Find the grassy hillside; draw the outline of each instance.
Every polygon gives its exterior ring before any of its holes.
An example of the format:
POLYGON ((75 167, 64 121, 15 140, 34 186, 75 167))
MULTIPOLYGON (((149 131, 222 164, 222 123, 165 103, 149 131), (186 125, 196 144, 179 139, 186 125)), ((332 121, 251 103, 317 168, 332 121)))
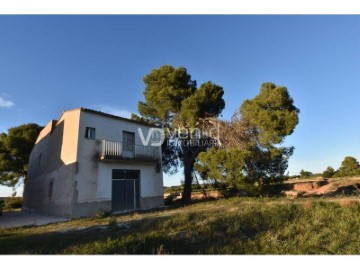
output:
POLYGON ((234 198, 196 204, 176 209, 169 209, 155 212, 117 216, 115 222, 114 218, 100 218, 82 219, 39 227, 25 227, 0 231, 0 254, 26 254, 30 253, 51 254, 232 254, 358 254, 360 250, 360 205, 356 198, 348 198, 328 200, 320 199, 299 199, 295 200, 279 199, 255 199, 234 198))

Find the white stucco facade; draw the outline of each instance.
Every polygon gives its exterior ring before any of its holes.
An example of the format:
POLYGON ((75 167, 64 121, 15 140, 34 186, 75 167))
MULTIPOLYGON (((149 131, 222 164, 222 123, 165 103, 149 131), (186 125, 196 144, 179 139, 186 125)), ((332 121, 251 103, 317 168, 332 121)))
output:
POLYGON ((58 121, 50 121, 41 133, 30 156, 28 178, 25 188, 24 197, 24 208, 60 215, 73 217, 94 215, 100 208, 109 212, 120 209, 132 210, 128 208, 143 209, 156 207, 163 205, 163 182, 161 166, 161 151, 160 147, 144 145, 139 135, 138 128, 146 136, 152 127, 148 125, 119 117, 87 109, 80 108, 75 110, 65 111, 58 121), (136 172, 136 179, 126 179, 114 186, 113 179, 113 170, 124 172, 136 172), (130 134, 131 141, 124 141, 123 132, 130 134), (131 147, 130 155, 124 155, 124 149, 131 147), (105 156, 104 151, 104 141, 108 142, 105 156), (92 134, 89 138, 87 131, 90 127, 92 134), (134 204, 128 204, 131 200, 134 196, 134 204), (131 188, 133 182, 136 187, 136 189, 131 188), (126 196, 126 200, 122 198, 126 196))

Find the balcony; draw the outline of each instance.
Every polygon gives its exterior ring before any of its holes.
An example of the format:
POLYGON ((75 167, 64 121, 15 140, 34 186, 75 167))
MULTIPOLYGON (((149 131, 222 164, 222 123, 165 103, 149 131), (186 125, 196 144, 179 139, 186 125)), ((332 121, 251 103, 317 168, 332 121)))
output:
MULTIPOLYGON (((100 160, 105 161, 114 161, 121 160, 149 162, 158 161, 160 160, 160 149, 161 148, 157 147, 138 145, 134 145, 132 151, 128 151, 124 150, 123 143, 114 141, 102 140, 100 146, 99 152, 100 160)), ((125 147, 128 149, 130 147, 125 147)))

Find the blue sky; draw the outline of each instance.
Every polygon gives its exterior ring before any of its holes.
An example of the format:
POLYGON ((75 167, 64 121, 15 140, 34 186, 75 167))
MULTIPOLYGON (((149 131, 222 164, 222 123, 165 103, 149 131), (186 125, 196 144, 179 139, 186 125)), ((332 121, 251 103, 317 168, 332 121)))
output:
MULTIPOLYGON (((245 99, 254 97, 259 91, 260 83, 269 81, 288 87, 297 107, 301 109, 300 122, 294 133, 286 139, 285 145, 295 145, 295 151, 289 162, 289 174, 297 174, 302 169, 321 173, 328 165, 338 168, 344 157, 350 155, 360 159, 360 105, 360 16, 273 16, 228 15, 218 16, 125 16, 0 16, 0 132, 6 132, 8 128, 29 122, 35 122, 44 126, 50 119, 57 119, 63 110, 79 107, 87 107, 125 116, 137 111, 137 102, 143 99, 142 93, 144 88, 142 78, 154 68, 167 64, 186 67, 198 84, 210 80, 224 87, 226 106, 221 117, 229 118, 245 99)), ((165 185, 177 184, 182 175, 171 177, 165 176, 165 185)))

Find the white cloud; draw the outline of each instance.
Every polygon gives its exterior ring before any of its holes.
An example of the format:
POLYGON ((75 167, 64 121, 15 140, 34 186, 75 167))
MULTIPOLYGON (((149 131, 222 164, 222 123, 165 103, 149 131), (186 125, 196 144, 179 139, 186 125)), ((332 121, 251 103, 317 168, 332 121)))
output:
POLYGON ((7 100, 4 98, 0 97, 0 108, 10 108, 14 106, 15 105, 12 101, 8 100, 7 100))
POLYGON ((100 111, 106 113, 114 115, 119 116, 126 118, 130 118, 132 113, 132 112, 127 110, 120 107, 118 107, 111 105, 100 105, 98 106, 94 106, 95 109, 100 111))

